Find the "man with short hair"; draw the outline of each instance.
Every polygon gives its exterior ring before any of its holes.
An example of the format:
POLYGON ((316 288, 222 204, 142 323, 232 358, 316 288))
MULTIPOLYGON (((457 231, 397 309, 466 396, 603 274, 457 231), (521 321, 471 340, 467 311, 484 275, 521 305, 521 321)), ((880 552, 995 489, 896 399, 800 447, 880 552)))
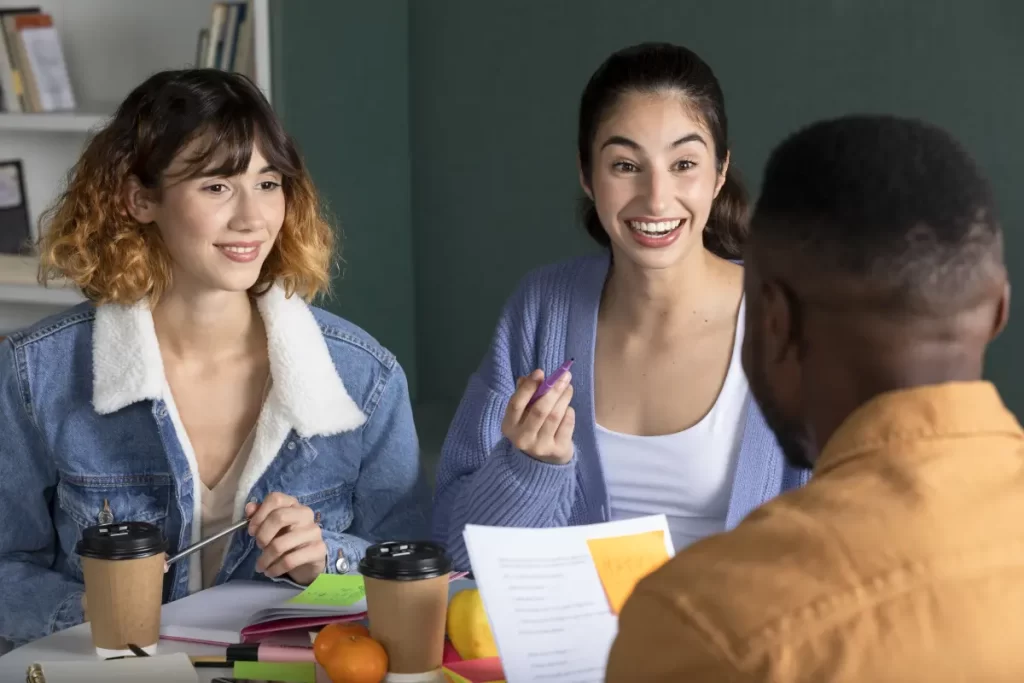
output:
POLYGON ((746 333, 742 356, 751 389, 789 461, 815 468, 809 484, 759 507, 734 530, 694 544, 640 584, 623 610, 608 669, 608 681, 729 681, 786 683, 1024 681, 1024 433, 991 384, 981 380, 986 346, 1005 326, 1010 305, 1002 236, 988 182, 962 147, 944 131, 917 121, 885 116, 853 116, 816 123, 790 137, 773 152, 766 169, 745 259, 746 333))

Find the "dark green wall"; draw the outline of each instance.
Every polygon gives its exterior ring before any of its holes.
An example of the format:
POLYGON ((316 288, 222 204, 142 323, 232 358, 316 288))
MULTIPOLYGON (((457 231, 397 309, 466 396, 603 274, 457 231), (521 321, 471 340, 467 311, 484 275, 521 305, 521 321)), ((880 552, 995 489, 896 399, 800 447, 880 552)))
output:
MULTIPOLYGON (((303 144, 318 182, 346 225, 348 267, 333 308, 363 325, 395 351, 419 386, 423 430, 439 434, 487 344, 502 302, 528 268, 592 249, 576 222, 575 121, 578 97, 592 70, 614 49, 643 40, 666 40, 687 44, 711 62, 726 89, 736 164, 756 191, 760 170, 772 146, 795 128, 817 118, 856 111, 888 112, 925 117, 950 129, 970 147, 993 178, 1006 229, 1011 275, 1024 274, 1024 241, 1017 228, 1024 219, 1024 195, 1016 192, 1017 160, 1024 145, 1024 4, 1014 0, 903 0, 793 0, 772 3, 744 0, 686 3, 674 0, 377 0, 365 4, 316 0, 276 0, 276 98, 287 124, 303 144)), ((988 369, 1016 413, 1024 415, 1024 372, 1011 373, 1012 349, 1024 346, 1024 304, 1018 296, 1009 330, 992 348, 988 369)))
POLYGON ((364 328, 398 356, 416 392, 416 353, 409 153, 408 14, 405 0, 377 0, 360 3, 302 0, 272 0, 271 9, 273 67, 272 84, 274 102, 288 130, 297 138, 315 181, 341 226, 342 258, 331 298, 320 304, 364 328))
MULTIPOLYGON (((485 0, 435 0, 410 3, 413 222, 415 235, 417 297, 419 378, 423 397, 449 403, 457 399, 486 346, 501 303, 527 268, 589 249, 576 220, 575 121, 578 98, 592 70, 613 50, 643 40, 682 42, 700 53, 715 69, 726 91, 736 162, 756 192, 757 178, 772 146, 797 127, 818 118, 856 111, 887 112, 924 117, 949 128, 970 147, 993 178, 1006 228, 1012 274, 1024 275, 1024 242, 1018 228, 1024 220, 1024 193, 1019 192, 1019 164, 1024 138, 1024 4, 1017 0, 993 1, 789 0, 785 3, 741 0, 689 3, 676 0, 485 0)), ((1011 407, 1024 416, 1024 373, 1009 371, 1014 348, 1024 347, 1024 323, 1016 319, 991 351, 989 369, 1011 407)), ((1018 296, 1012 317, 1024 319, 1024 305, 1018 296)))

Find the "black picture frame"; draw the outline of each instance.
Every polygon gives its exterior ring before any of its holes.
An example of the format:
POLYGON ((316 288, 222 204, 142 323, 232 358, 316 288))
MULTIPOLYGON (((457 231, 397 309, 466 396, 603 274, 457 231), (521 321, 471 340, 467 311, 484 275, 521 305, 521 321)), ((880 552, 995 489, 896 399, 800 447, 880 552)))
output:
POLYGON ((0 160, 0 254, 13 255, 30 255, 33 251, 33 239, 25 187, 24 170, 21 160, 0 160))

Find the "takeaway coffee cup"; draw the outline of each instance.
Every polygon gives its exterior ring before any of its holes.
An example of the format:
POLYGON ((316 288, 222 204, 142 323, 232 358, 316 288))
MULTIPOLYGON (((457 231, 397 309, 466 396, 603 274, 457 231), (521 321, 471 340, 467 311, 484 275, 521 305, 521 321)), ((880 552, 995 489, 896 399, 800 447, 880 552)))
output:
POLYGON ((382 644, 389 657, 389 672, 393 674, 423 674, 439 670, 443 657, 449 578, 453 564, 442 547, 436 543, 422 541, 418 542, 386 542, 369 547, 359 565, 359 569, 364 578, 371 636, 382 644))
POLYGON ((159 528, 143 521, 94 526, 85 529, 75 549, 81 558, 85 583, 87 607, 93 642, 98 654, 103 657, 131 654, 128 644, 135 645, 150 653, 154 653, 159 636, 165 556, 167 544, 159 528))

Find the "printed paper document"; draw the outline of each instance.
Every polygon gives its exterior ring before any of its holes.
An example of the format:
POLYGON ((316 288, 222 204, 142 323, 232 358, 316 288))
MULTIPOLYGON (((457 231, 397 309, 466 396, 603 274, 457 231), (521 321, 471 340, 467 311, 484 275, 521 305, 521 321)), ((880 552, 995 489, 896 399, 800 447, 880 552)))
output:
POLYGON ((674 554, 666 517, 658 515, 601 524, 542 529, 466 526, 464 536, 476 580, 493 631, 508 683, 546 682, 573 683, 596 683, 603 682, 609 651, 618 629, 616 611, 641 574, 657 568, 652 555, 651 533, 661 532, 664 545, 664 561, 674 554), (618 539, 595 544, 596 554, 587 542, 596 539, 618 539), (603 567, 600 574, 595 559, 603 567))

